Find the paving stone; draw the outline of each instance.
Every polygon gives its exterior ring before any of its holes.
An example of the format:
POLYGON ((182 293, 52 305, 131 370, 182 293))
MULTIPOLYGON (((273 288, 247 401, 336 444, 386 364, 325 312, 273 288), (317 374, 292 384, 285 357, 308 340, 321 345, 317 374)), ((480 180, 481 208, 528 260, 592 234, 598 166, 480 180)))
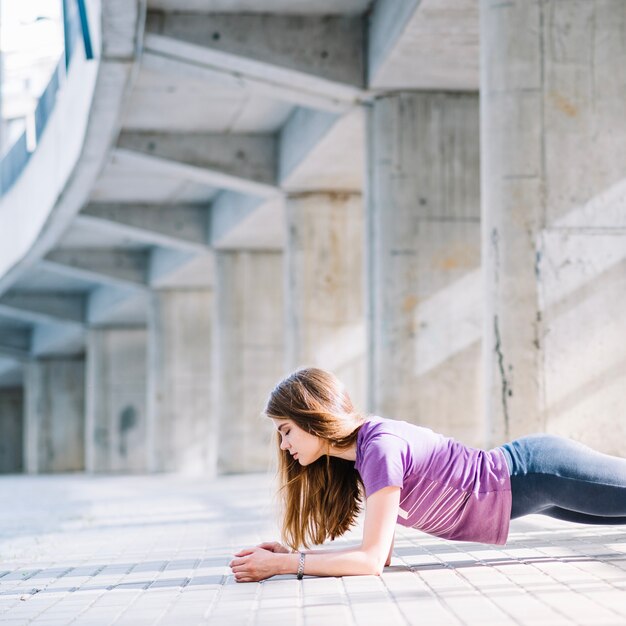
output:
MULTIPOLYGON (((171 626, 202 624, 272 626, 299 624, 303 626, 426 624, 458 626, 468 624, 555 626, 574 624, 626 624, 626 527, 587 527, 536 516, 513 521, 507 546, 491 546, 442 540, 398 526, 392 563, 381 576, 311 577, 279 576, 259 584, 237 584, 227 565, 237 549, 278 537, 272 514, 271 478, 260 475, 223 477, 212 481, 170 475, 148 476, 93 476, 69 474, 50 476, 1 476, 0 486, 0 624, 5 625, 171 626)), ((338 548, 359 544, 360 526, 331 545, 338 548)))

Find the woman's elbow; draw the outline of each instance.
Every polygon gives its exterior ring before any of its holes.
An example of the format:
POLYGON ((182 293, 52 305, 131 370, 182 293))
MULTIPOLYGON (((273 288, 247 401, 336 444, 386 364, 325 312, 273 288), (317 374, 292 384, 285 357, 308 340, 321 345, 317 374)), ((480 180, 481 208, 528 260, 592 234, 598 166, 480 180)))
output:
POLYGON ((379 558, 378 556, 370 555, 368 562, 368 575, 380 576, 383 572, 385 564, 385 558, 379 558))

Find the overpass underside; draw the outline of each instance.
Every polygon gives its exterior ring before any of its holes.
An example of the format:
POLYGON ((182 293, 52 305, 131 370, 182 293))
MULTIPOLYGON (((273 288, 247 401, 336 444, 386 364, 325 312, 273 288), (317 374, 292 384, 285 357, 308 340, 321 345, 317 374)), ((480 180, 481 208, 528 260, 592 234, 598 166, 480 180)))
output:
POLYGON ((625 97, 626 5, 620 0, 593 3, 568 0, 372 0, 149 0, 144 2, 86 1, 95 58, 78 49, 57 94, 50 120, 21 175, 0 195, 0 472, 180 472, 198 475, 267 470, 273 457, 272 425, 261 416, 266 395, 282 376, 299 366, 314 365, 335 371, 362 410, 425 425, 477 447, 489 447, 533 431, 569 435, 607 453, 626 455, 626 148, 625 97))

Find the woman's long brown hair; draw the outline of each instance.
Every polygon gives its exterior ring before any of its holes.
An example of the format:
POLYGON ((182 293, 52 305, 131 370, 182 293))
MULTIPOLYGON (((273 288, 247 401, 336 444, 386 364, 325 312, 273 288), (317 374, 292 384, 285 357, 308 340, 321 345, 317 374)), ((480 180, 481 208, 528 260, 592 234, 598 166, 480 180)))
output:
MULTIPOLYGON (((363 492, 361 479, 352 462, 337 457, 326 455, 307 466, 302 466, 285 450, 280 449, 281 435, 277 432, 279 495, 282 506, 282 541, 294 550, 341 536, 354 524, 362 506, 363 492)), ((309 433, 321 438, 336 449, 345 449, 355 443, 364 418, 355 410, 344 386, 333 374, 317 368, 305 368, 295 372, 278 384, 271 393, 264 412, 269 418, 290 419, 299 427, 309 433)))

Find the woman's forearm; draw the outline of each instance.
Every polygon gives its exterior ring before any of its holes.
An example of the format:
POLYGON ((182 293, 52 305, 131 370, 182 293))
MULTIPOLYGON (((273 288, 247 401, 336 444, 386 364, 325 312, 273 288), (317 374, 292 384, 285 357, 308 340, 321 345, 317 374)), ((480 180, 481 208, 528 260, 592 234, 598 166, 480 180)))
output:
MULTIPOLYGON (((350 548, 339 550, 306 552, 304 572, 306 575, 327 576, 360 575, 380 575, 383 565, 374 555, 357 548, 350 548)), ((293 574, 297 573, 299 561, 299 553, 282 554, 280 563, 281 569, 280 574, 293 574)))
POLYGON ((301 550, 296 552, 303 552, 307 555, 312 554, 331 554, 344 553, 353 551, 358 550, 358 546, 350 546, 345 548, 332 549, 308 550, 301 550))

